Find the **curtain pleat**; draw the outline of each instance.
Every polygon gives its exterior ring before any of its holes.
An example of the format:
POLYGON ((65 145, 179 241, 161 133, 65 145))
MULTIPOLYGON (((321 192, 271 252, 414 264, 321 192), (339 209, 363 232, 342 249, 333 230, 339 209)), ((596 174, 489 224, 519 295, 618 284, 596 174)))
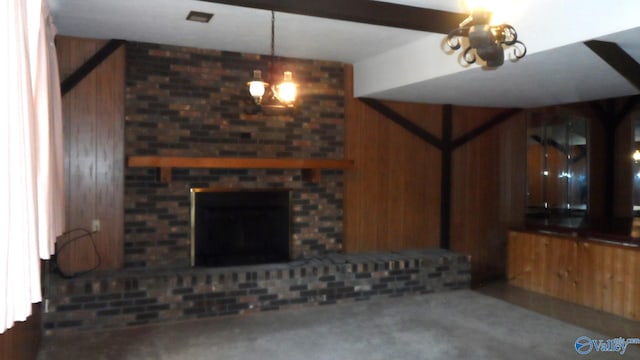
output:
POLYGON ((43 1, 37 43, 37 64, 35 68, 34 97, 37 115, 38 173, 38 218, 39 254, 42 259, 48 259, 54 250, 55 237, 63 232, 64 226, 64 194, 62 190, 64 186, 63 169, 62 122, 60 92, 57 58, 54 45, 55 29, 45 1, 43 1))
POLYGON ((64 208, 62 178, 62 139, 59 91, 52 94, 51 88, 58 86, 57 68, 51 69, 51 58, 55 58, 55 48, 52 52, 48 10, 41 0, 5 0, 0 7, 0 41, 7 47, 0 54, 0 165, 4 171, 0 178, 0 191, 3 195, 0 201, 0 334, 16 322, 25 320, 31 314, 31 303, 41 301, 40 257, 46 259, 52 253, 56 235, 62 232, 64 208))

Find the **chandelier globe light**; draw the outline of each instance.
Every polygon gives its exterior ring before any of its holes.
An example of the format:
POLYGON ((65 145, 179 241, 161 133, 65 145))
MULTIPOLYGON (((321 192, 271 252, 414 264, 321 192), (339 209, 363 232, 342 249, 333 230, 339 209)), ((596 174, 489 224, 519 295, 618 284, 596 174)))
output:
MULTIPOLYGON (((271 84, 267 81, 263 80, 261 70, 253 70, 253 79, 247 83, 248 89, 255 105, 262 109, 266 108, 283 109, 294 107, 297 96, 297 89, 298 85, 293 81, 293 73, 287 70, 283 72, 283 81, 278 84, 271 84)), ((271 10, 271 46, 270 50, 268 79, 274 77, 275 47, 275 13, 271 10)))

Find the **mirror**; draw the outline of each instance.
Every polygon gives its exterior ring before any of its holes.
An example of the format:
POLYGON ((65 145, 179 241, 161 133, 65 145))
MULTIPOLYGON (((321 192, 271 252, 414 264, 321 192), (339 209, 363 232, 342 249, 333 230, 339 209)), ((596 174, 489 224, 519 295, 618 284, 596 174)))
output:
POLYGON ((632 168, 633 180, 633 190, 632 188, 633 196, 632 194, 634 216, 640 216, 640 117, 633 120, 634 135, 633 150, 635 151, 632 156, 633 160, 632 168))
POLYGON ((574 115, 568 115, 532 112, 528 118, 527 131, 527 215, 529 219, 543 219, 550 222, 560 218, 565 223, 572 218, 579 222, 586 213, 588 201, 588 149, 587 145, 588 133, 588 120, 574 115))

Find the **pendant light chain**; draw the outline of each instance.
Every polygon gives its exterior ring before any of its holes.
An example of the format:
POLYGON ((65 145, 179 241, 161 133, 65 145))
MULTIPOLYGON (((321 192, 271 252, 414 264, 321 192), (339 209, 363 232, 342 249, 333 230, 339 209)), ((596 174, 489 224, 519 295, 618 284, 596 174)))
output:
POLYGON ((275 14, 273 10, 271 12, 271 57, 273 58, 275 54, 275 14))

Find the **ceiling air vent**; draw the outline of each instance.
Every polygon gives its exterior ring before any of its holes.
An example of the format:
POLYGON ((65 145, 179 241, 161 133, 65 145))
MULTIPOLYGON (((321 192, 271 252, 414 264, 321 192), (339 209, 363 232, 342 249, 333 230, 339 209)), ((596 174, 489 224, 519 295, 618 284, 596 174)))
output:
POLYGON ((190 11, 190 12, 186 18, 186 20, 204 23, 208 23, 210 21, 214 14, 210 13, 201 12, 195 11, 190 11))

